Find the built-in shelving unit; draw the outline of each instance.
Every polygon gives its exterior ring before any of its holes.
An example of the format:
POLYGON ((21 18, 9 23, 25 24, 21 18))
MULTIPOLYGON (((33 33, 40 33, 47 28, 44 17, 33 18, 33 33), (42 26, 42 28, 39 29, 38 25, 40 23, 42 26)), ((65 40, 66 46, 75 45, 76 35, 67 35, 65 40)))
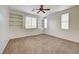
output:
POLYGON ((9 25, 12 26, 22 26, 23 24, 23 16, 17 13, 10 13, 9 21, 9 25))

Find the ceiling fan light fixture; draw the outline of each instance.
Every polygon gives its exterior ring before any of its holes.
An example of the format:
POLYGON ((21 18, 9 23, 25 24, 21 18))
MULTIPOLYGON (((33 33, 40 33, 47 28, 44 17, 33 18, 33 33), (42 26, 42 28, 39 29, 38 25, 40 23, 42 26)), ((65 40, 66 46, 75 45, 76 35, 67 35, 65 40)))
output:
POLYGON ((38 10, 37 14, 38 13, 40 12, 47 13, 44 11, 49 11, 51 9, 47 8, 44 8, 44 5, 40 5, 40 8, 38 9, 34 9, 31 11, 38 10))

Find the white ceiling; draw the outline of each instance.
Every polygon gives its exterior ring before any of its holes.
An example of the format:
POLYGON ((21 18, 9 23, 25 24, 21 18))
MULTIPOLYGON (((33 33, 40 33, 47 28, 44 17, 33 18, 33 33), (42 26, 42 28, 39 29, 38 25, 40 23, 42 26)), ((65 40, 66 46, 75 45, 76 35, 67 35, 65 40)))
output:
POLYGON ((72 7, 74 5, 44 5, 44 8, 50 8, 50 11, 46 11, 46 13, 45 14, 41 12, 40 12, 38 15, 37 10, 33 11, 31 10, 40 8, 40 5, 10 5, 9 8, 13 10, 16 10, 28 13, 40 16, 44 17, 52 13, 64 10, 72 7))

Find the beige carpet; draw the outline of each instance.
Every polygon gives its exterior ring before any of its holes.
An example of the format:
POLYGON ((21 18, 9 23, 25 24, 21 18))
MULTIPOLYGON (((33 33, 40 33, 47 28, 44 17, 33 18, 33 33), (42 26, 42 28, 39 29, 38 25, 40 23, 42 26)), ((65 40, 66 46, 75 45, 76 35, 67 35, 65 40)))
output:
POLYGON ((3 53, 6 54, 67 54, 65 53, 70 54, 74 53, 72 54, 77 53, 75 54, 79 53, 79 44, 71 41, 69 41, 55 37, 43 34, 39 35, 38 35, 26 37, 14 39, 9 41, 9 42, 3 53))

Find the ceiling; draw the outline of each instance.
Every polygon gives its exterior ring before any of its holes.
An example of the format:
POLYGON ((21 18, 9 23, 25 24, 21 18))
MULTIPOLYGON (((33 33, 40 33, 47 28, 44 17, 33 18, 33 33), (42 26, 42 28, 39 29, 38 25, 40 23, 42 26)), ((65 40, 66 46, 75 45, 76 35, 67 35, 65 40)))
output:
POLYGON ((9 8, 13 10, 23 11, 21 12, 23 12, 32 14, 44 17, 52 13, 64 10, 72 7, 74 5, 44 5, 44 8, 50 8, 50 11, 46 11, 46 13, 45 14, 41 12, 40 12, 38 15, 37 10, 33 11, 31 10, 40 8, 40 5, 10 5, 9 8))

